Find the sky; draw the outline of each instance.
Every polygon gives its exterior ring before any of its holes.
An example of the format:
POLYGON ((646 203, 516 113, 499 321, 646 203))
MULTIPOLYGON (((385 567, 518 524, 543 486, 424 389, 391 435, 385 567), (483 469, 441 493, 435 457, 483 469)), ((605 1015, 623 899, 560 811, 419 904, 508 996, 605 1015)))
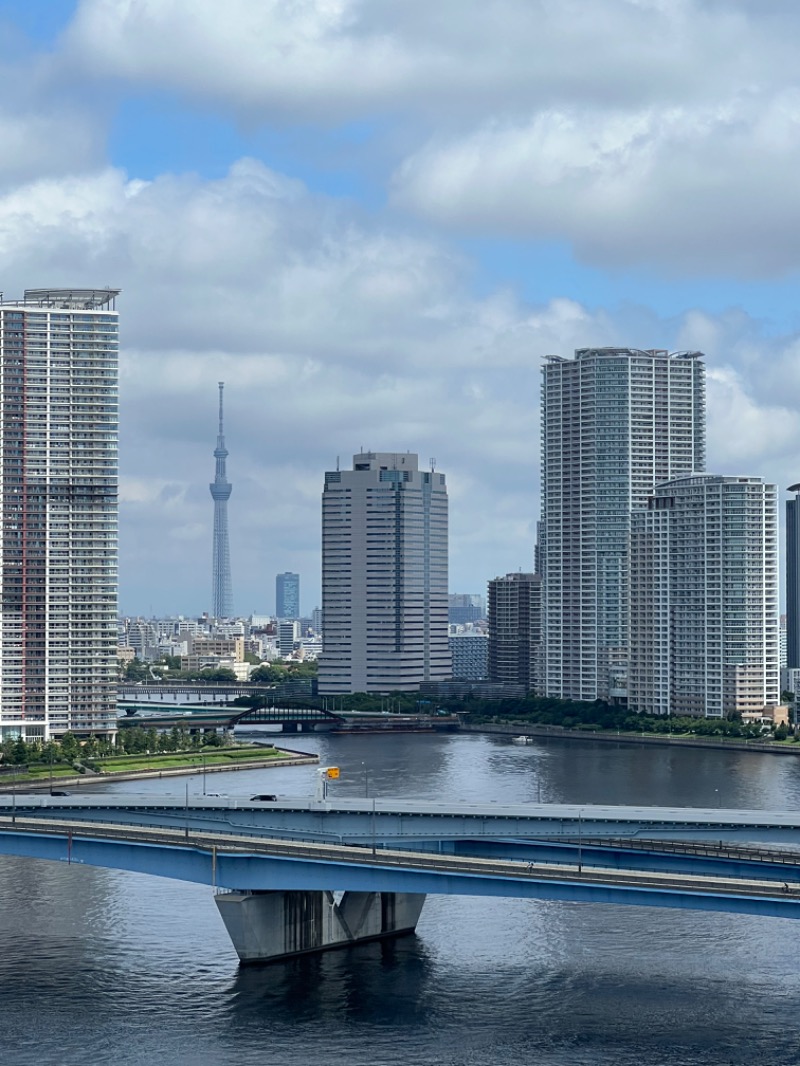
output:
POLYGON ((703 350, 708 368, 708 471, 759 475, 784 487, 800 480, 800 194, 800 5, 769 0, 251 0, 0 0, 0 288, 9 299, 48 286, 120 287, 120 610, 128 614, 196 614, 211 609, 212 480, 219 380, 225 382, 234 607, 239 615, 274 611, 274 574, 288 570, 301 574, 301 609, 308 614, 320 601, 320 501, 324 472, 363 449, 416 452, 447 476, 450 499, 450 589, 484 594, 487 580, 512 570, 531 569, 539 496, 539 385, 542 356, 597 345, 703 350))

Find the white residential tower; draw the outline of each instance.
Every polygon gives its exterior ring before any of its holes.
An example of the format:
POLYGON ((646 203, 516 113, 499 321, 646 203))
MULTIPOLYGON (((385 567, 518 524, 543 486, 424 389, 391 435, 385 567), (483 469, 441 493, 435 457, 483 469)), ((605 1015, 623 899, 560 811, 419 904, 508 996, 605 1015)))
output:
POLYGON ((587 701, 624 694, 624 679, 628 653, 628 543, 631 511, 644 507, 657 482, 705 469, 705 371, 701 353, 621 348, 580 348, 572 359, 548 355, 543 370, 542 413, 542 515, 539 550, 542 571, 543 691, 547 696, 587 701))
POLYGON ((645 508, 632 516, 631 545, 631 618, 629 680, 629 707, 645 713, 715 717, 762 710, 779 702, 777 488, 757 478, 698 475, 658 485, 645 508))
POLYGON ((27 290, 21 300, 0 300, 0 413, 2 544, 0 555, 0 737, 42 740, 71 731, 79 735, 110 734, 116 730, 118 343, 118 317, 114 307, 118 289, 80 290, 27 290))

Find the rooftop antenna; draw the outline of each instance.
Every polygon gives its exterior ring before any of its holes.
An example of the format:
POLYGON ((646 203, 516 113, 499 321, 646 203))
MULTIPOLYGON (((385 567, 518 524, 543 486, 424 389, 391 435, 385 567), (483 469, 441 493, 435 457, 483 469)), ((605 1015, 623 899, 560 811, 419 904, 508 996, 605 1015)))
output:
POLYGON ((433 457, 428 461, 430 462, 431 472, 435 472, 436 464, 436 459, 437 458, 433 457))

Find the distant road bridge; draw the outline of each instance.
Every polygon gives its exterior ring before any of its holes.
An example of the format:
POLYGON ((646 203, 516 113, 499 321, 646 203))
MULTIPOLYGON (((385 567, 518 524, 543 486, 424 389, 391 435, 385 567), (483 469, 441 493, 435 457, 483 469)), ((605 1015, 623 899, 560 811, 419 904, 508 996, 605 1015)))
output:
POLYGON ((265 961, 414 930, 426 893, 499 896, 723 911, 777 917, 800 917, 800 816, 781 812, 541 805, 505 806, 422 804, 383 800, 229 799, 212 797, 190 803, 166 796, 48 797, 0 796, 0 852, 124 869, 210 884, 219 892, 215 899, 242 962, 265 961), (790 853, 773 846, 794 845, 790 853))
POLYGON ((121 714, 117 722, 121 728, 141 726, 163 730, 181 726, 191 732, 222 729, 227 730, 246 725, 260 726, 264 725, 277 726, 284 732, 307 732, 321 728, 332 729, 343 724, 345 720, 340 716, 318 708, 303 706, 288 706, 272 705, 257 708, 225 705, 180 705, 162 710, 156 709, 159 705, 122 701, 117 704, 121 714))
MULTIPOLYGON (((278 687, 263 683, 245 682, 221 682, 197 683, 176 681, 169 683, 151 683, 119 682, 117 686, 118 700, 127 701, 162 703, 173 703, 182 702, 189 697, 195 702, 225 702, 241 696, 261 696, 271 699, 289 698, 284 691, 282 697, 278 687)), ((311 695, 311 686, 309 682, 308 691, 299 690, 291 698, 303 699, 311 695)))
POLYGON ((238 726, 277 726, 283 732, 340 731, 354 732, 425 731, 450 731, 458 728, 458 718, 454 715, 420 715, 372 714, 357 712, 338 714, 318 707, 306 706, 301 700, 296 706, 278 702, 255 708, 218 704, 180 704, 174 705, 133 701, 118 701, 118 725, 122 728, 140 725, 161 730, 182 727, 190 731, 230 730, 238 726))

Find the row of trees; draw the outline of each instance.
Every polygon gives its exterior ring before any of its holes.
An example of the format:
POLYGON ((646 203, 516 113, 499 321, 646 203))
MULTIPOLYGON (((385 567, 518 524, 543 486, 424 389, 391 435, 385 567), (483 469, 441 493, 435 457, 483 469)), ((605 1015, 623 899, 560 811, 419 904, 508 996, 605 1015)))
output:
MULTIPOLYGON (((654 716, 635 712, 599 701, 585 703, 530 696, 523 700, 463 700, 457 710, 453 701, 444 701, 455 713, 469 713, 471 721, 514 721, 590 731, 595 730, 612 730, 660 734, 679 733, 708 736, 740 737, 751 740, 763 736, 763 727, 758 724, 744 724, 740 718, 713 719, 690 717, 654 716)), ((781 724, 774 731, 775 739, 786 739, 792 731, 781 724)))
POLYGON ((215 733, 191 734, 185 727, 177 726, 168 732, 160 733, 152 728, 146 729, 142 726, 133 726, 120 729, 115 742, 103 737, 90 737, 81 741, 71 733, 66 733, 61 739, 45 742, 27 742, 21 738, 15 740, 7 739, 0 744, 0 756, 3 766, 16 766, 40 764, 49 765, 87 763, 113 755, 128 754, 152 754, 199 750, 208 746, 220 746, 229 743, 228 737, 215 733))

